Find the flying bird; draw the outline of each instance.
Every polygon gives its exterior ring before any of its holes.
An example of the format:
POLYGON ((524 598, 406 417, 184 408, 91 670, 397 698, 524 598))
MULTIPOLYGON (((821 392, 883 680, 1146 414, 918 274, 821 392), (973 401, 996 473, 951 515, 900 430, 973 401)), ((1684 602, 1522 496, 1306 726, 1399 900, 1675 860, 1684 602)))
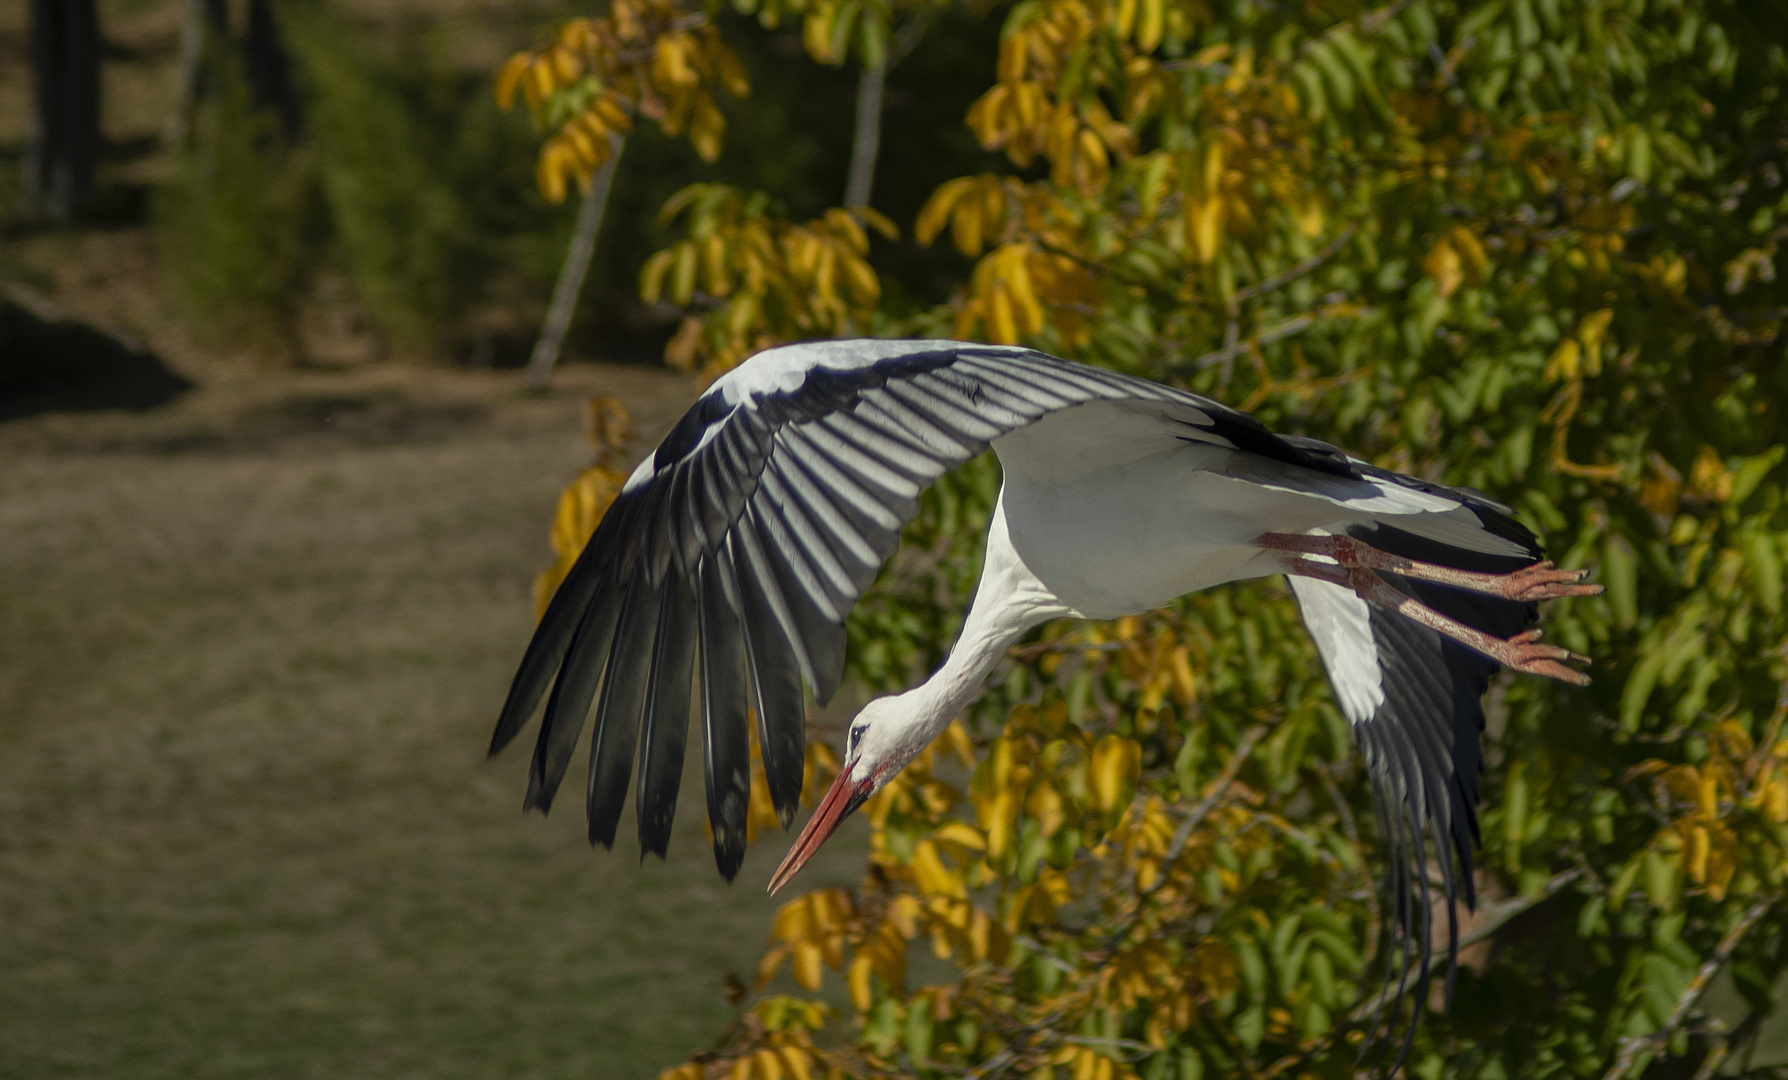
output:
POLYGON ((1362 752, 1378 810, 1404 972, 1427 978, 1431 937, 1428 856, 1432 841, 1448 913, 1448 956, 1457 961, 1457 897, 1472 903, 1483 694, 1499 666, 1582 685, 1584 657, 1538 641, 1537 601, 1602 591, 1544 560, 1535 536, 1488 497, 1380 469, 1315 439, 1274 434, 1249 415, 1184 390, 1018 348, 947 341, 859 340, 795 344, 762 352, 717 379, 629 479, 551 601, 524 655, 492 739, 493 754, 510 742, 547 697, 524 806, 548 810, 595 703, 586 797, 590 842, 611 846, 637 761, 636 814, 643 851, 667 851, 694 691, 699 703, 708 812, 718 870, 730 880, 743 862, 750 783, 749 719, 754 713, 769 792, 786 828, 802 790, 806 687, 823 704, 844 676, 846 615, 896 547, 924 486, 991 446, 1004 472, 976 595, 944 666, 911 691, 872 700, 851 720, 839 774, 770 882, 785 885, 835 829, 973 702, 1008 649, 1030 629, 1055 618, 1109 619, 1162 607, 1182 595, 1229 582, 1285 574, 1362 752))

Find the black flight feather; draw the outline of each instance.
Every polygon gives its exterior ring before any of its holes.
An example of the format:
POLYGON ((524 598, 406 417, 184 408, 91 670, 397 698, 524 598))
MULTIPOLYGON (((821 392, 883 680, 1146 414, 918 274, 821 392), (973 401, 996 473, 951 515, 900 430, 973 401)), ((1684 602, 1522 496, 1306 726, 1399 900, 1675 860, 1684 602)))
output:
POLYGON ((586 801, 590 844, 611 848, 623 807, 646 700, 662 595, 647 582, 648 567, 643 560, 636 570, 624 599, 599 700, 598 717, 591 750, 586 801))
POLYGON ((728 596, 737 592, 736 584, 729 588, 730 564, 725 548, 706 557, 699 570, 699 620, 702 718, 704 735, 704 772, 710 829, 717 866, 728 882, 734 878, 744 859, 750 788, 750 753, 745 650, 737 611, 728 596))
POLYGON ((681 777, 690 711, 690 690, 697 645, 697 596, 686 580, 673 576, 665 584, 661 599, 648 696, 641 738, 636 814, 643 856, 648 851, 663 857, 667 851, 681 777))
POLYGON ((612 580, 605 579, 598 588, 596 599, 590 605, 571 642, 566 661, 559 669, 537 738, 524 808, 548 812, 567 768, 607 665, 620 610, 618 590, 612 580))
POLYGON ((740 558, 740 549, 752 546, 749 532, 740 532, 746 543, 735 545, 734 576, 738 584, 745 646, 757 717, 760 754, 773 803, 786 828, 798 803, 803 778, 805 710, 799 674, 803 663, 796 653, 796 646, 775 613, 769 590, 778 588, 768 567, 756 568, 751 557, 740 558))
MULTIPOLYGON (((1447 911, 1446 1002, 1450 1006, 1455 987, 1458 949, 1457 901, 1476 908, 1473 846, 1478 837, 1476 807, 1480 794, 1482 697, 1499 665, 1467 647, 1401 615, 1373 607, 1368 620, 1378 656, 1384 701, 1370 718, 1356 725, 1387 856, 1386 892, 1390 914, 1383 1000, 1369 1036, 1385 1030, 1388 1042, 1402 1036, 1393 1070, 1405 1063, 1430 982, 1433 911, 1429 882, 1429 838, 1447 911)), ((1387 554, 1479 572, 1506 573, 1531 564, 1541 556, 1535 537, 1494 503, 1456 490, 1395 477, 1403 485, 1461 500, 1477 515, 1487 531, 1525 548, 1523 556, 1492 555, 1458 548, 1387 526, 1361 526, 1350 533, 1387 554)), ((1448 617, 1505 640, 1521 632, 1537 618, 1537 606, 1385 573, 1386 583, 1448 617)))

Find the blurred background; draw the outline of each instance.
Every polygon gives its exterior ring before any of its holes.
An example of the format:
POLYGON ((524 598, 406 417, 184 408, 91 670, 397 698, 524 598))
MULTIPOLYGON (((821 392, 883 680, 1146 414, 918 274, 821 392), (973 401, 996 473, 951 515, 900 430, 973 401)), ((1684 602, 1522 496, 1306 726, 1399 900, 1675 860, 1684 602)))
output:
MULTIPOLYGON (((638 301, 638 266, 657 245, 656 206, 695 178, 771 184, 818 208, 846 172, 851 84, 835 99, 757 103, 722 170, 649 130, 634 140, 550 395, 522 395, 519 374, 546 310, 577 210, 544 202, 532 174, 538 138, 527 115, 495 106, 491 79, 505 57, 547 35, 572 5, 525 2, 184 3, 179 0, 100 0, 85 34, 98 79, 84 174, 27 188, 34 96, 30 23, 82 5, 0 4, 0 1014, 0 1075, 27 1077, 647 1077, 714 1038, 729 1014, 723 976, 749 977, 765 937, 770 851, 757 852, 731 888, 714 874, 698 811, 683 813, 669 864, 589 851, 576 804, 545 820, 520 814, 527 751, 485 762, 489 729, 532 625, 531 583, 552 558, 547 532, 559 490, 590 461, 583 401, 609 394, 633 417, 621 456, 642 454, 694 398, 695 382, 659 362, 677 313, 638 301)), ((773 84, 792 42, 744 23, 741 46, 759 84, 773 84)))

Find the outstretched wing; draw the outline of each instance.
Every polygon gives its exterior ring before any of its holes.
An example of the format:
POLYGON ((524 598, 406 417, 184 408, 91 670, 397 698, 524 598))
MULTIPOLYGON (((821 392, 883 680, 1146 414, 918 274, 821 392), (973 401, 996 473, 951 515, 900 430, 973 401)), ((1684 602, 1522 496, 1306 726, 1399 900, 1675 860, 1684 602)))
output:
POLYGON ((643 849, 666 851, 681 773, 692 685, 697 687, 704 733, 706 788, 717 864, 730 880, 742 861, 749 790, 748 710, 754 711, 770 795, 786 826, 798 803, 803 772, 804 682, 821 702, 830 697, 843 677, 846 615, 898 544, 899 528, 917 512, 917 495, 938 475, 984 450, 991 440, 1051 413, 1094 401, 1122 400, 1170 404, 1190 436, 1317 470, 1350 475, 1337 455, 1293 447, 1244 414, 1196 395, 1023 349, 936 341, 851 341, 789 346, 760 354, 716 381, 628 481, 548 606, 521 664, 493 737, 492 753, 511 741, 546 696, 525 806, 548 809, 593 704, 595 717, 587 793, 590 840, 611 846, 637 756, 637 815, 643 849))
MULTIPOLYGON (((1415 1021, 1429 986, 1434 907, 1430 890, 1430 856, 1438 866, 1447 917, 1447 1000, 1451 1000, 1458 953, 1457 903, 1461 893, 1468 907, 1475 906, 1472 848, 1478 838, 1477 809, 1481 768, 1482 696, 1500 665, 1438 632, 1391 611, 1371 606, 1345 587, 1303 576, 1288 579, 1364 757, 1388 864, 1386 885, 1395 933, 1387 939, 1384 1008, 1394 1038, 1405 990, 1414 976, 1413 1004, 1399 1058, 1407 1054, 1415 1021)), ((1524 551, 1521 555, 1491 554, 1442 543, 1387 525, 1350 530, 1355 537, 1382 551, 1415 560, 1486 573, 1506 573, 1529 565, 1542 557, 1535 537, 1495 504, 1470 492, 1430 485, 1368 466, 1372 476, 1455 499, 1479 519, 1484 533, 1506 543, 1481 545, 1524 551)), ((1504 639, 1519 633, 1537 618, 1537 605, 1491 597, 1384 573, 1391 586, 1451 618, 1504 639)))

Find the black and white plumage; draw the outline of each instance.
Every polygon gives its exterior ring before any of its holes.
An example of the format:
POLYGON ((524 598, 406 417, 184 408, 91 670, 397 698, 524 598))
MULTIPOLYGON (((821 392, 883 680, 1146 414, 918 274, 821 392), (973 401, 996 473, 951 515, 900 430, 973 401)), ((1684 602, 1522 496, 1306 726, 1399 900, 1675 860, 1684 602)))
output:
POLYGON ((1377 797, 1396 913, 1407 943, 1396 978, 1427 974, 1429 842, 1451 902, 1460 888, 1471 902, 1482 694, 1499 662, 1577 682, 1566 651, 1532 644, 1533 601, 1595 589, 1542 563, 1534 537, 1488 499, 1371 467, 1320 441, 1274 435, 1250 416, 1195 394, 1022 349, 947 341, 818 342, 767 350, 716 381, 630 478, 550 604, 522 661, 492 741, 492 753, 506 745, 547 697, 525 805, 550 807, 593 703, 595 719, 586 795, 590 841, 610 846, 637 760, 637 817, 643 849, 665 853, 681 774, 692 687, 699 702, 709 816, 718 868, 730 880, 742 862, 749 788, 749 713, 755 713, 770 794, 786 826, 801 794, 806 687, 823 703, 843 678, 846 615, 890 555, 926 484, 992 445, 1005 471, 977 596, 947 663, 919 688, 871 702, 853 722, 840 775, 772 883, 787 881, 840 821, 935 737, 981 689, 984 678, 1023 632, 1053 617, 1111 618, 1159 607, 1188 592, 1231 581, 1286 572, 1362 750, 1377 797))

